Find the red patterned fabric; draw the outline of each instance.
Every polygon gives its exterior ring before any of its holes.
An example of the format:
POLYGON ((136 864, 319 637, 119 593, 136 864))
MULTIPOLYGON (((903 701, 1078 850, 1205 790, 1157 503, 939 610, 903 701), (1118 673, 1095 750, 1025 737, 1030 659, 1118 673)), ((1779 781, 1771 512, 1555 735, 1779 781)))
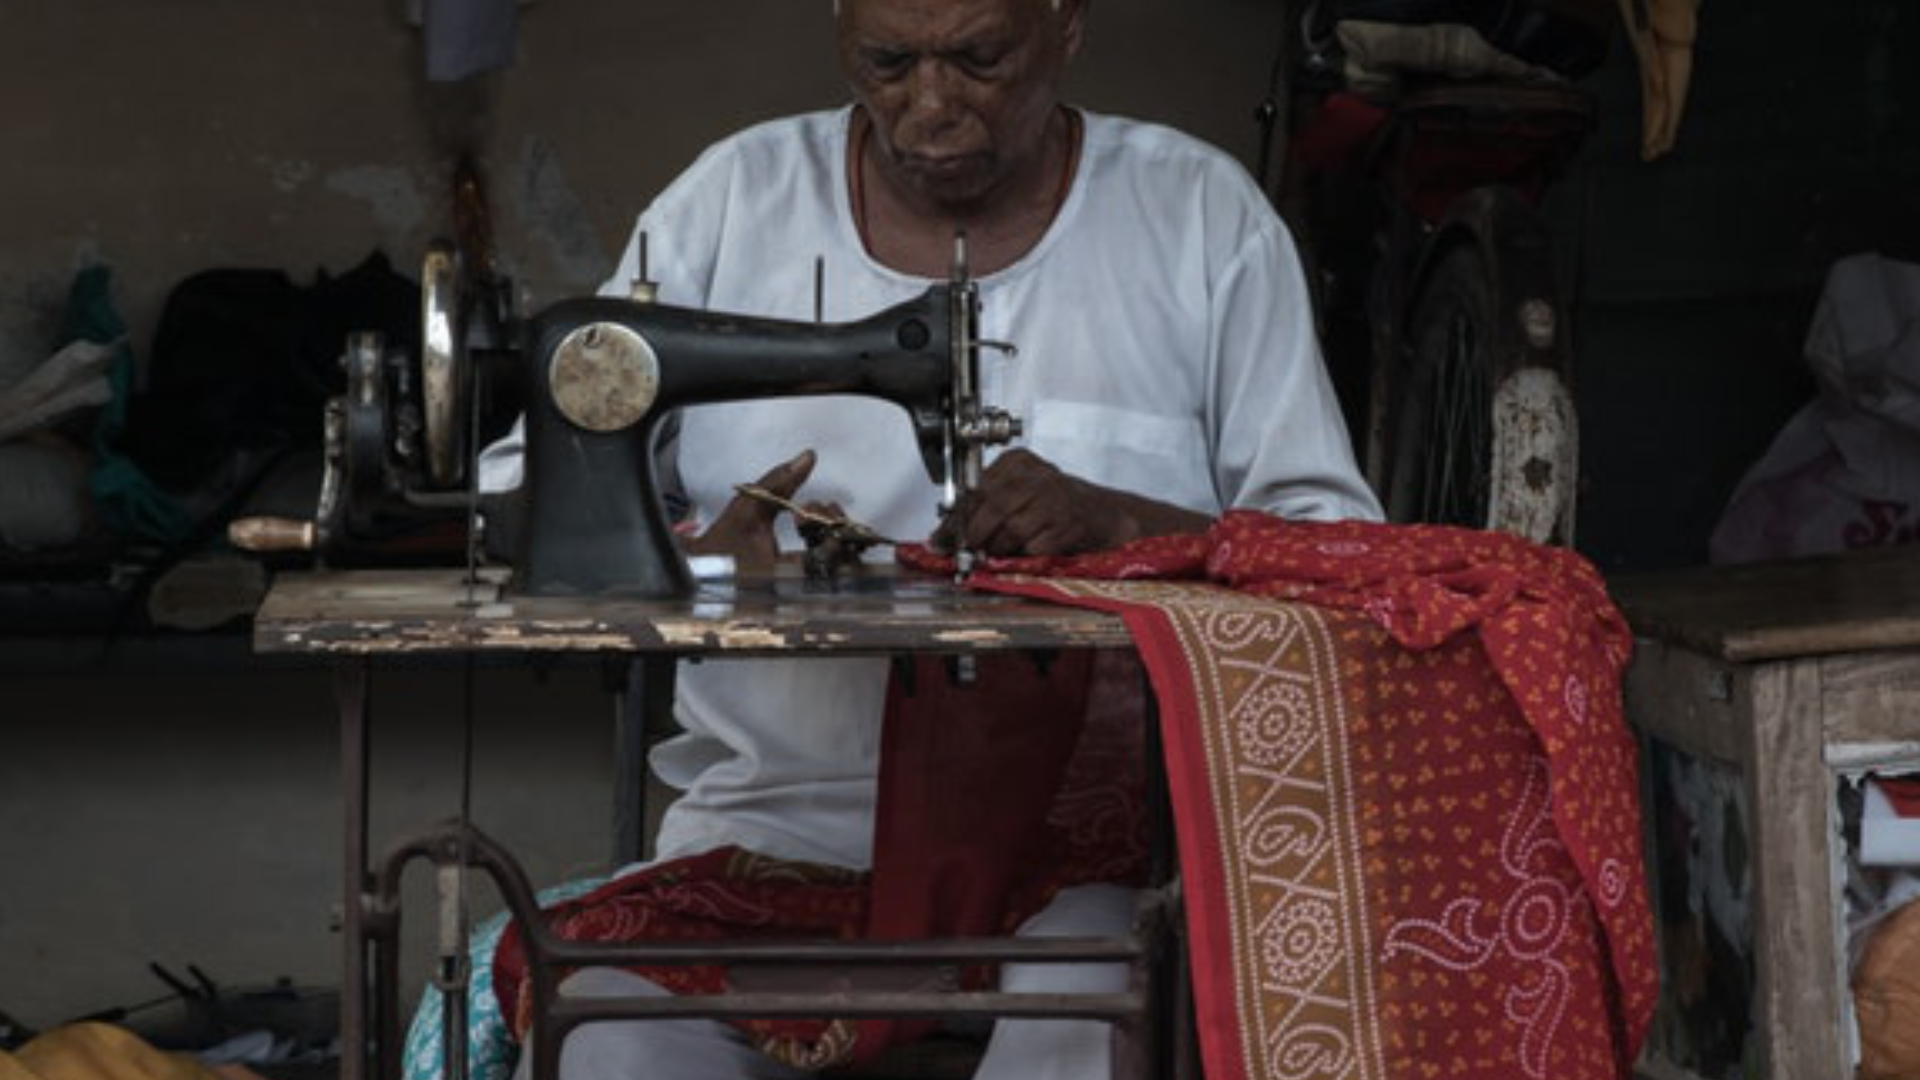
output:
MULTIPOLYGON (((588 893, 542 912, 552 933, 565 940, 606 942, 785 939, 854 939, 868 918, 866 874, 761 856, 731 847, 661 864, 615 879, 588 893)), ((819 1068, 851 1060, 860 1035, 859 1024, 843 1022, 751 1019, 740 1023, 766 1052, 800 1067, 819 1068)), ((525 945, 518 922, 510 922, 494 955, 493 985, 516 1038, 522 1040, 532 1025, 525 945)), ((728 989, 726 970, 714 965, 676 965, 636 969, 674 994, 713 994, 728 989)))
POLYGON ((1161 713, 1186 886, 1203 1054, 1213 1080, 1284 1075, 1596 1078, 1627 1076, 1652 1014, 1657 978, 1641 857, 1636 752, 1621 713, 1619 683, 1632 641, 1596 572, 1575 554, 1499 534, 1440 527, 1302 523, 1235 511, 1206 535, 1159 538, 1095 556, 989 562, 977 586, 1119 611, 1152 675, 1161 713))
MULTIPOLYGON (((1008 934, 1068 883, 1139 880, 1145 863, 1142 716, 1144 682, 1138 663, 1126 652, 1071 651, 1037 657, 1010 653, 977 655, 963 678, 942 656, 916 657, 895 672, 885 709, 873 868, 868 874, 760 856, 733 848, 648 867, 542 912, 555 937, 598 942, 774 939, 899 940, 1008 934)), ((933 1024, 880 1019, 853 1022, 826 1018, 738 1021, 763 1052, 797 1068, 816 1069, 862 1062, 894 1043, 915 1038, 933 1024)), ((518 1038, 531 1028, 524 939, 514 923, 496 948, 493 986, 518 1038)), ((711 994, 739 988, 718 965, 642 967, 634 970, 677 994, 711 994)), ((984 966, 958 976, 969 987, 986 986, 993 973, 984 966)), ((949 973, 905 972, 908 979, 947 978, 949 973)), ((839 975, 815 976, 816 987, 839 975)))
MULTIPOLYGON (((1613 1080, 1627 1076, 1652 1014, 1656 976, 1641 858, 1636 751, 1621 717, 1619 686, 1631 639, 1593 569, 1574 554, 1497 534, 1437 527, 1290 523, 1263 514, 1229 513, 1207 535, 1161 538, 1085 558, 993 561, 972 578, 977 587, 1114 610, 1126 619, 1158 705, 1187 906, 1199 1039, 1209 1080, 1285 1077, 1613 1080)), ((1020 670, 984 672, 976 687, 1014 687, 1038 709, 1004 713, 922 665, 890 698, 875 879, 726 852, 655 868, 553 912, 563 936, 599 939, 897 935, 1005 929, 1065 880, 1131 875, 1137 870, 1138 796, 1115 773, 1137 776, 1138 743, 1117 735, 1137 713, 1069 663, 1057 686, 1020 670), (927 866, 926 835, 961 835, 984 803, 918 789, 943 759, 974 771, 992 764, 992 723, 1034 742, 1030 784, 1065 784, 1040 858, 1027 843, 983 843, 927 866), (1073 711, 1095 702, 1078 737, 1030 728, 1073 711), (973 734, 915 717, 988 718, 973 734), (958 744, 914 740, 944 733, 969 739, 985 758, 958 744), (1040 880, 1017 872, 1021 859, 1058 872, 1040 880)), ((770 1054, 807 1067, 856 1060, 898 1031, 859 1023, 748 1022, 770 1054)), ((720 971, 699 967, 647 973, 682 992, 725 989, 720 971)), ((519 985, 512 933, 497 958, 495 984, 508 996, 519 985)), ((1000 797, 990 801, 1015 825, 1047 803, 1000 797)), ((924 549, 901 549, 902 563, 949 571, 924 549)))

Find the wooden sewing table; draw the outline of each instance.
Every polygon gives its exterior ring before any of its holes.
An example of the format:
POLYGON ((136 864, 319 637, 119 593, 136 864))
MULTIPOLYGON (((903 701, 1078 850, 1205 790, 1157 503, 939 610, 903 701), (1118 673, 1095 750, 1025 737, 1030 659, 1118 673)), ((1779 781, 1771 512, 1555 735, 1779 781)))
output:
MULTIPOLYGON (((336 663, 345 811, 345 957, 342 1034, 342 1080, 397 1080, 400 1039, 397 964, 397 859, 430 858, 442 865, 482 857, 507 864, 504 873, 482 861, 516 913, 535 910, 531 891, 505 854, 460 822, 399 848, 383 868, 368 865, 368 678, 374 662, 426 655, 598 654, 637 661, 641 698, 655 714, 669 709, 674 662, 694 657, 940 653, 958 656, 991 651, 1132 646, 1120 619, 1110 614, 964 590, 945 580, 867 568, 830 584, 808 581, 795 566, 763 579, 705 585, 691 598, 650 602, 606 597, 527 597, 503 592, 504 571, 485 571, 472 583, 461 570, 338 570, 281 575, 254 620, 257 651, 328 658, 336 663)), ((771 964, 947 964, 1005 960, 1129 962, 1135 973, 1125 994, 1043 995, 990 992, 837 990, 827 994, 754 992, 705 997, 586 1000, 548 994, 549 1007, 535 1012, 558 1027, 534 1042, 536 1078, 555 1077, 560 1036, 578 1023, 615 1016, 1078 1016, 1111 1019, 1123 1034, 1121 1061, 1136 1060, 1142 1075, 1167 1075, 1160 1063, 1191 1050, 1155 1036, 1186 980, 1168 992, 1153 975, 1177 920, 1177 889, 1151 890, 1133 934, 1117 939, 1008 939, 705 946, 530 944, 530 969, 549 963, 554 986, 563 967, 732 958, 771 964)), ((1156 786, 1156 818, 1164 822, 1164 802, 1156 786)), ((535 1001, 545 994, 535 973, 535 1001)))

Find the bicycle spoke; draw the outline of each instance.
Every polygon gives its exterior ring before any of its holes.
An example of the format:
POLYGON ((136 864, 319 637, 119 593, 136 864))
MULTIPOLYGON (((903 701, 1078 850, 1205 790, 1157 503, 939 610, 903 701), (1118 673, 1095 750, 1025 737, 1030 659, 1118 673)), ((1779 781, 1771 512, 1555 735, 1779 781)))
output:
POLYGON ((1489 457, 1490 431, 1486 407, 1489 391, 1483 347, 1473 319, 1464 309, 1449 312, 1442 333, 1444 343, 1438 356, 1423 439, 1427 450, 1423 476, 1420 520, 1477 527, 1485 523, 1486 489, 1484 478, 1489 457))

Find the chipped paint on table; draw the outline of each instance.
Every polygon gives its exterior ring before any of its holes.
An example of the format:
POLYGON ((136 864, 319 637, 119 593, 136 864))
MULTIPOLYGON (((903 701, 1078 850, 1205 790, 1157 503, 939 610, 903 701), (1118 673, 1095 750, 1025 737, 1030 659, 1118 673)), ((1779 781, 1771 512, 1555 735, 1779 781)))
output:
POLYGON ((703 585, 696 595, 678 600, 642 600, 612 596, 527 596, 514 593, 503 571, 487 571, 470 584, 459 569, 376 569, 297 572, 278 576, 254 621, 254 645, 259 652, 352 655, 476 652, 727 654, 748 655, 810 652, 987 651, 1004 649, 1126 646, 1131 643, 1120 620, 1114 615, 966 589, 946 580, 869 567, 830 586, 808 581, 794 567, 765 578, 703 585))

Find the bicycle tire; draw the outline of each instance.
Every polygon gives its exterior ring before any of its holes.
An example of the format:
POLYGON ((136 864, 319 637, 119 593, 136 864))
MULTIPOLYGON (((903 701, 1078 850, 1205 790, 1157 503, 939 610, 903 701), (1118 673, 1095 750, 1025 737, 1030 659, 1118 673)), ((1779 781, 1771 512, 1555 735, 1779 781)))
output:
MULTIPOLYGON (((1545 543, 1571 544, 1578 422, 1571 397, 1571 355, 1564 342, 1549 252, 1529 251, 1519 267, 1496 265, 1482 244, 1459 238, 1436 250, 1408 306, 1385 439, 1382 500, 1390 520, 1500 530, 1545 543)), ((1544 243, 1544 232, 1527 237, 1534 250, 1544 243)))

